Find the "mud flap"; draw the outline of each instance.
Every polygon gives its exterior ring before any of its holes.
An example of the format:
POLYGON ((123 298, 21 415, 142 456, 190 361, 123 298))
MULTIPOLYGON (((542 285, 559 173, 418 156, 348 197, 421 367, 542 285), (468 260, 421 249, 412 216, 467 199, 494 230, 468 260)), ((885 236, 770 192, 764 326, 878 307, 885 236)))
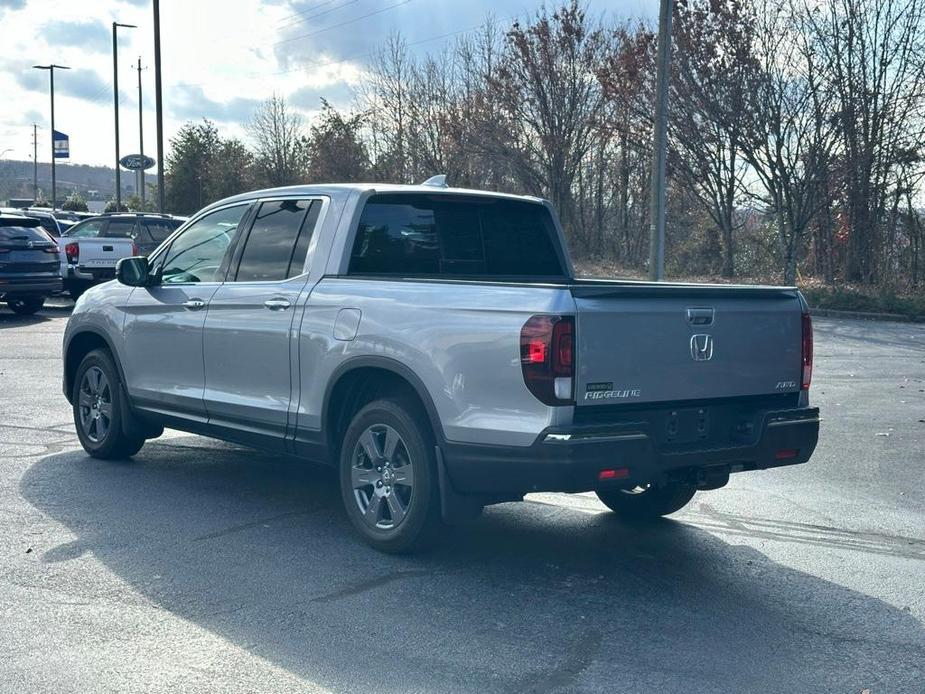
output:
POLYGON ((446 469, 441 448, 437 445, 435 449, 441 505, 441 513, 443 521, 450 526, 473 520, 479 516, 483 509, 483 505, 479 497, 468 495, 459 494, 453 487, 446 469))
POLYGON ((157 438, 163 434, 164 429, 162 426, 150 423, 146 421, 134 413, 131 409, 126 389, 120 378, 120 405, 121 425, 124 435, 131 437, 142 437, 146 439, 152 439, 157 438))

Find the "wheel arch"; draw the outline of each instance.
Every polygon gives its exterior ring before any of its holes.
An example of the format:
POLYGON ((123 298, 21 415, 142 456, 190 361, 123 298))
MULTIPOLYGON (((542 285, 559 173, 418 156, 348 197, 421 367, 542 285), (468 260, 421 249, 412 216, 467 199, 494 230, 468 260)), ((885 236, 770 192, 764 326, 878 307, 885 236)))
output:
POLYGON ((92 329, 87 329, 77 332, 69 337, 64 349, 64 378, 63 383, 64 393, 69 402, 71 402, 75 376, 81 362, 87 354, 96 349, 104 348, 110 353, 118 371, 121 382, 125 385, 125 378, 121 363, 110 339, 102 332, 92 329))
POLYGON ((353 414, 370 401, 388 394, 396 395, 404 393, 412 396, 421 406, 429 421, 431 429, 438 444, 445 440, 443 429, 434 402, 422 380, 408 367, 394 359, 378 356, 362 356, 352 358, 342 363, 332 374, 325 391, 322 413, 322 433, 334 460, 343 434, 353 414))

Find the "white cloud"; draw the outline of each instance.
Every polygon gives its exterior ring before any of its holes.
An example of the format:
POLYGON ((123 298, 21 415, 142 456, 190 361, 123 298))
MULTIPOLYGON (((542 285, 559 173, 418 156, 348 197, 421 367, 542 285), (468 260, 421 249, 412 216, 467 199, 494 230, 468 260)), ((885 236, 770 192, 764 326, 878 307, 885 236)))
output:
MULTIPOLYGON (((163 82, 165 109, 165 143, 185 120, 213 119, 224 135, 244 136, 243 126, 254 106, 275 92, 286 97, 309 117, 320 108, 321 96, 338 106, 350 105, 354 88, 362 81, 365 59, 392 32, 399 31, 422 51, 438 49, 447 40, 434 38, 479 24, 490 10, 498 17, 520 16, 540 6, 541 0, 409 0, 290 0, 190 0, 161 3, 163 82)), ((71 136, 71 163, 111 164, 113 160, 112 63, 109 38, 112 20, 139 26, 119 30, 119 75, 122 155, 137 149, 137 74, 133 67, 139 56, 146 69, 142 72, 146 153, 153 153, 155 139, 152 11, 149 0, 88 0, 64 3, 50 0, 0 0, 3 34, 0 46, 0 90, 6 107, 0 110, 0 150, 12 147, 6 158, 27 159, 31 153, 31 122, 46 121, 39 133, 40 159, 47 150, 48 76, 30 66, 52 62, 70 66, 73 70, 56 73, 56 128, 71 136)), ((651 14, 658 10, 656 0, 591 0, 592 9, 651 14)))

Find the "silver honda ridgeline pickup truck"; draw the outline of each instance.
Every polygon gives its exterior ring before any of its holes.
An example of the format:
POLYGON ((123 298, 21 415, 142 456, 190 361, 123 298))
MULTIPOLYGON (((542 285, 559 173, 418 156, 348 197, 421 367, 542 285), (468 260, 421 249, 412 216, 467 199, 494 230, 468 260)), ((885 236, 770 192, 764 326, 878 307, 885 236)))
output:
POLYGON ((653 283, 575 278, 554 210, 541 199, 449 188, 432 181, 422 185, 319 185, 290 187, 239 195, 209 206, 172 234, 151 256, 120 260, 116 280, 93 288, 78 301, 64 334, 64 392, 71 403, 79 440, 90 455, 104 459, 131 456, 168 427, 336 465, 347 516, 369 544, 386 551, 407 551, 433 539, 444 524, 475 516, 487 504, 519 500, 530 491, 595 492, 604 504, 625 518, 650 518, 678 511, 699 491, 725 486, 731 473, 807 462, 817 442, 819 417, 808 398, 812 367, 812 330, 806 304, 796 288, 653 283))

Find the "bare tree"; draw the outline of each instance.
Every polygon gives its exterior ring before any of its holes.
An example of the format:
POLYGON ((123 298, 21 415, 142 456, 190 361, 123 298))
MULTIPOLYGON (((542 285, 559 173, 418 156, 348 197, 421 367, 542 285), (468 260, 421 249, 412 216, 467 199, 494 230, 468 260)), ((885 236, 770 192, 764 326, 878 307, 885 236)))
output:
POLYGON ((302 116, 288 107, 284 98, 274 94, 259 107, 245 128, 254 145, 257 165, 269 186, 291 185, 302 180, 304 171, 306 151, 304 129, 302 116))
POLYGON ((831 164, 835 130, 821 109, 824 103, 818 65, 813 54, 797 30, 793 16, 787 8, 768 0, 762 0, 756 11, 754 60, 748 83, 748 105, 743 130, 742 151, 764 189, 763 199, 768 213, 776 221, 780 258, 785 283, 793 283, 811 222, 826 202, 822 183, 824 174, 831 164))
POLYGON ((746 94, 755 19, 752 8, 742 0, 682 0, 677 6, 670 121, 669 162, 676 180, 693 194, 721 234, 722 240, 721 274, 726 278, 734 275, 734 233, 741 223, 738 216, 748 166, 741 152, 742 125, 748 103, 746 94))
POLYGON ((925 107, 925 2, 921 0, 831 0, 822 4, 805 5, 802 14, 805 30, 811 37, 814 50, 824 57, 827 81, 832 87, 836 105, 835 114, 840 126, 839 150, 844 174, 843 201, 849 224, 846 276, 849 280, 875 281, 888 245, 884 243, 897 183, 898 169, 910 152, 921 151, 924 132, 922 118, 925 107))
POLYGON ((574 0, 550 14, 544 8, 529 26, 514 22, 508 33, 506 50, 496 77, 489 86, 501 107, 506 132, 504 140, 492 142, 498 152, 510 158, 515 174, 526 191, 547 196, 556 205, 567 231, 578 237, 581 245, 578 250, 585 250, 590 246, 588 230, 576 228, 574 187, 582 162, 595 143, 595 133, 604 109, 603 93, 596 77, 603 63, 606 45, 605 31, 590 19, 574 0))

